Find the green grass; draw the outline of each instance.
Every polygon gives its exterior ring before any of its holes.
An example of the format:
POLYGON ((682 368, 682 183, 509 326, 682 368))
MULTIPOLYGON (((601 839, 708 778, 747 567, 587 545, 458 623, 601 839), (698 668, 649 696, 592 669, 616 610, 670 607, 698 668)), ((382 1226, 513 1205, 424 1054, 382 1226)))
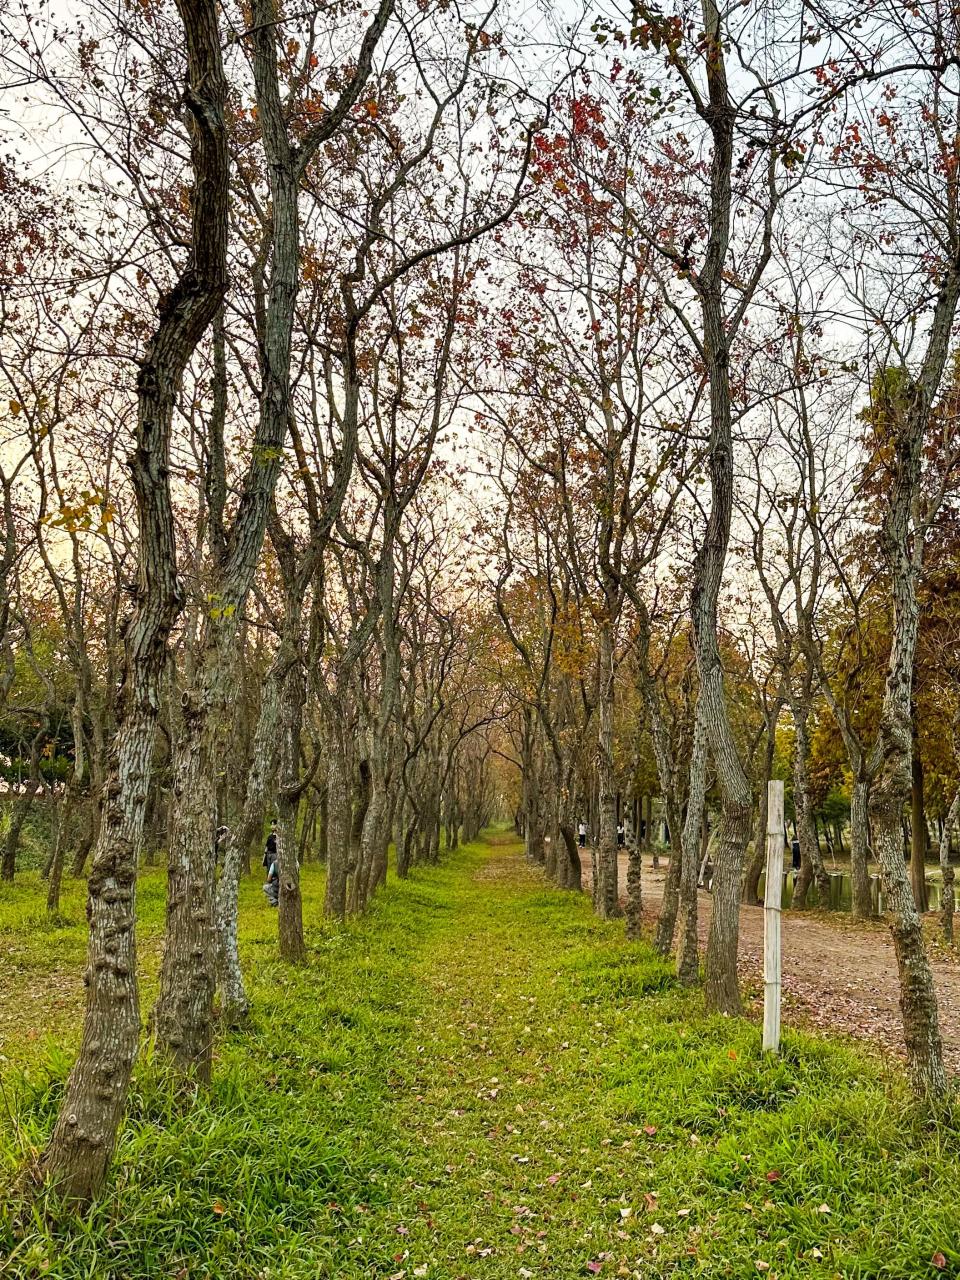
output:
MULTIPOLYGON (((142 1058, 109 1189, 87 1215, 0 1205, 0 1274, 15 1276, 136 1278, 521 1280, 590 1276, 906 1277, 960 1274, 960 1146, 956 1129, 928 1132, 911 1106, 902 1077, 861 1048, 788 1032, 781 1059, 763 1059, 752 1023, 704 1017, 700 994, 683 991, 646 945, 625 943, 620 926, 594 920, 586 900, 546 888, 502 837, 472 848, 381 893, 369 917, 338 930, 319 924, 322 880, 312 867, 304 872, 310 965, 289 971, 275 961, 275 922, 253 881, 243 887, 242 954, 255 1005, 250 1029, 220 1041, 212 1091, 181 1115, 158 1063, 142 1058)), ((24 1152, 41 1148, 54 1118, 77 1029, 77 995, 66 993, 56 1048, 21 1019, 15 1038, 0 1022, 5 1096, 17 1120, 0 1130, 0 1175, 10 1184, 24 1152)), ((0 947, 16 947, 21 972, 3 975, 3 986, 67 981, 83 952, 80 894, 72 888, 58 929, 43 928, 40 892, 27 881, 0 899, 0 947)), ((147 872, 141 897, 145 1008, 154 989, 163 896, 160 876, 147 872)))

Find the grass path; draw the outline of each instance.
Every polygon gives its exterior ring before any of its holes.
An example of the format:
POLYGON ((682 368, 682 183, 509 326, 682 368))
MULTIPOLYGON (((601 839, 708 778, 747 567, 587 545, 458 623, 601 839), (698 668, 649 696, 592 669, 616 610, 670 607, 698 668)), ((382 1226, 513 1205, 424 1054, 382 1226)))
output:
MULTIPOLYGON (((646 946, 626 944, 620 926, 595 921, 585 899, 548 889, 507 837, 495 837, 381 894, 370 917, 337 930, 316 923, 309 931, 310 966, 293 972, 275 962, 275 917, 245 889, 241 953, 254 990, 254 1016, 249 1030, 220 1042, 213 1091, 183 1116, 162 1070, 145 1054, 110 1190, 85 1219, 0 1206, 0 1275, 18 1276, 264 1280, 522 1280, 592 1276, 904 1277, 960 1274, 959 1155, 956 1131, 925 1134, 896 1072, 842 1044, 789 1034, 782 1060, 762 1061, 755 1025, 704 1017, 699 993, 682 992, 646 946)), ((0 1131, 0 1153, 8 1180, 25 1150, 40 1148, 54 1116, 69 1056, 38 1038, 23 1061, 7 1069, 4 1090, 17 1120, 0 1131)), ((305 869, 306 919, 318 921, 323 886, 317 871, 305 869)), ((147 893, 142 932, 153 937, 159 904, 147 893)))

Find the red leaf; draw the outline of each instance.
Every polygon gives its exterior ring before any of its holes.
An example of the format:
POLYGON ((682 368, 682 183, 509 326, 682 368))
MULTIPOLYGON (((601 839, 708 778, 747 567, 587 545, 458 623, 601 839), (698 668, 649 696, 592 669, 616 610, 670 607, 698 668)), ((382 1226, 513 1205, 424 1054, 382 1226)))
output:
POLYGON ((780 1180, 781 1174, 779 1170, 775 1169, 771 1169, 765 1174, 767 1181, 772 1183, 780 1180))
POLYGON ((947 1260, 944 1254, 939 1251, 935 1251, 931 1258, 932 1265, 941 1270, 946 1268, 947 1264, 947 1260))

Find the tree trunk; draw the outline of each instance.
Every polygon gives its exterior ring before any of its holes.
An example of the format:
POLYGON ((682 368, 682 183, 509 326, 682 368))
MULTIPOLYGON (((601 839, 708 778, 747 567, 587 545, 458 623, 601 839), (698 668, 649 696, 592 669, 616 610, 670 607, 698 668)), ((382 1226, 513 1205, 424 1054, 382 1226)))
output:
POLYGON ((809 708, 804 704, 792 706, 796 734, 794 756, 794 801, 797 831, 801 852, 801 869, 795 885, 791 905, 798 910, 806 909, 809 886, 816 883, 821 907, 828 908, 830 904, 830 881, 824 865, 816 830, 816 821, 809 792, 807 769, 809 708))
POLYGON ((874 915, 868 863, 869 850, 868 845, 869 830, 868 812, 870 781, 863 769, 854 776, 851 797, 850 842, 852 914, 855 919, 867 920, 874 915))
POLYGON ((776 724, 779 717, 779 705, 775 714, 767 720, 763 768, 759 791, 757 815, 754 831, 754 848, 745 875, 743 889, 743 903, 751 905, 759 905, 759 881, 766 864, 767 785, 772 773, 776 742, 776 724))
POLYGON ((640 939, 642 932, 642 858, 639 838, 635 832, 629 844, 627 879, 626 936, 629 940, 635 941, 640 939))
POLYGON ((78 879, 82 874, 91 850, 96 845, 98 834, 100 814, 102 784, 93 790, 87 805, 88 813, 84 833, 79 840, 73 862, 71 866, 71 876, 78 879))
POLYGON ((67 829, 69 824, 68 809, 71 796, 69 788, 64 793, 58 809, 57 824, 49 877, 46 907, 49 915, 56 915, 59 911, 62 879, 67 839, 67 829))
POLYGON ((677 855, 681 865, 680 892, 680 942, 677 966, 678 977, 684 985, 694 985, 699 979, 699 954, 697 881, 700 862, 701 834, 704 827, 707 781, 707 734, 702 710, 698 700, 691 751, 690 784, 688 806, 681 837, 682 851, 677 855))
POLYGON ((300 965, 306 962, 306 948, 303 931, 301 887, 296 838, 296 820, 303 788, 300 779, 300 765, 303 710, 306 697, 305 677, 300 645, 301 616, 299 599, 288 593, 284 624, 284 640, 280 650, 283 664, 280 698, 280 783, 278 789, 278 865, 279 881, 278 932, 280 957, 288 963, 300 965))
POLYGON ((227 1028, 241 1027, 249 1012, 249 1003, 239 961, 238 938, 238 895, 244 857, 244 846, 226 829, 221 829, 218 838, 218 850, 222 855, 222 867, 216 893, 217 957, 217 975, 220 994, 220 1019, 227 1028))
POLYGON ((185 100, 193 120, 190 138, 193 172, 192 251, 183 275, 165 298, 158 326, 139 372, 137 438, 132 466, 139 524, 138 607, 126 636, 124 677, 117 710, 117 732, 105 781, 100 835, 89 881, 88 918, 90 927, 86 971, 87 997, 81 1046, 43 1163, 47 1177, 68 1200, 89 1201, 101 1187, 116 1141, 138 1043, 140 1019, 136 968, 135 915, 136 879, 168 636, 182 605, 182 587, 177 574, 174 525, 168 471, 172 416, 184 369, 225 295, 229 156, 225 119, 226 83, 223 76, 217 6, 209 0, 177 5, 185 31, 188 72, 185 100))
POLYGON ((918 621, 917 583, 922 563, 924 529, 916 527, 925 432, 933 401, 947 362, 960 292, 960 272, 951 265, 940 285, 922 371, 916 380, 904 376, 900 388, 883 393, 880 405, 890 437, 889 462, 890 474, 881 543, 889 575, 892 604, 890 654, 875 754, 879 763, 870 796, 870 811, 898 964, 905 1041, 914 1090, 935 1110, 945 1105, 948 1095, 936 994, 924 942, 921 923, 903 860, 902 820, 913 777, 913 720, 911 703, 918 621))
POLYGON ((282 666, 279 651, 263 682, 260 710, 254 737, 241 817, 231 846, 237 849, 242 866, 250 862, 250 849, 255 839, 262 841, 265 815, 271 793, 274 788, 279 761, 280 709, 282 666))
POLYGON ((345 746, 337 730, 331 726, 328 741, 328 865, 325 900, 325 914, 329 917, 342 920, 346 916, 347 883, 350 860, 351 824, 349 768, 345 746))
POLYGON ((653 796, 645 795, 641 800, 641 820, 643 828, 643 849, 652 853, 652 866, 654 870, 659 870, 659 852, 653 836, 653 796))
POLYGON ((560 833, 565 847, 568 864, 564 886, 577 892, 582 891, 582 868, 579 849, 574 826, 572 821, 561 822, 560 833))
POLYGON ((742 1009, 736 970, 742 873, 752 814, 751 791, 737 750, 727 710, 718 636, 718 601, 729 542, 734 489, 732 428, 729 369, 731 335, 727 332, 724 299, 730 232, 734 128, 737 110, 729 95, 719 11, 714 0, 704 0, 704 61, 709 97, 708 121, 713 143, 710 177, 710 229, 697 289, 701 307, 704 355, 710 394, 710 435, 707 461, 711 485, 711 505, 704 536, 695 556, 691 602, 694 647, 700 684, 698 706, 702 704, 709 743, 724 804, 716 844, 716 868, 713 881, 713 911, 706 958, 706 1003, 709 1011, 739 1015, 742 1009))
POLYGON ((599 695, 598 702, 599 724, 598 750, 599 818, 599 839, 596 857, 599 879, 596 901, 597 909, 602 918, 611 919, 622 914, 619 902, 619 873, 616 837, 616 790, 613 753, 614 743, 614 674, 612 623, 608 612, 599 625, 599 695))
POLYGON ((673 841, 664 886, 654 943, 655 950, 662 956, 669 956, 675 931, 679 904, 679 891, 682 873, 682 852, 676 836, 677 828, 674 828, 673 841))
POLYGON ((24 790, 16 796, 4 845, 2 861, 0 865, 0 880, 9 883, 14 883, 16 864, 23 828, 35 801, 40 785, 39 775, 28 777, 24 790))
POLYGON ((400 811, 396 841, 396 873, 398 878, 403 879, 407 878, 409 874, 412 836, 412 822, 411 807, 405 794, 400 805, 400 811))
POLYGON ((758 800, 753 839, 753 849, 745 870, 742 894, 742 902, 747 905, 760 905, 759 882, 765 868, 765 846, 767 811, 766 786, 762 783, 758 800))
POLYGON ((219 758, 215 743, 210 740, 208 715, 198 707, 193 690, 182 695, 182 726, 175 748, 174 796, 177 805, 168 854, 165 940, 159 996, 152 1016, 158 1048, 183 1075, 204 1084, 209 1082, 212 1068, 213 1012, 217 963, 217 940, 215 926, 215 835, 216 807, 214 758, 219 758))
POLYGON ((952 944, 954 940, 955 882, 955 872, 950 859, 953 830, 960 812, 960 789, 954 795, 944 824, 939 847, 939 859, 942 875, 941 925, 944 939, 952 944))
POLYGON ((924 914, 930 907, 925 875, 925 861, 927 845, 927 832, 924 814, 924 773, 914 729, 912 760, 911 809, 911 856, 910 871, 911 887, 918 912, 924 914))

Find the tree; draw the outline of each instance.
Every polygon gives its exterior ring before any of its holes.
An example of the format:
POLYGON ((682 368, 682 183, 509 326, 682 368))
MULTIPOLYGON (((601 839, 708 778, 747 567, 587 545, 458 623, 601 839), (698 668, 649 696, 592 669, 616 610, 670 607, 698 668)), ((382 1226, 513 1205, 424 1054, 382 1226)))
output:
POLYGON ((116 714, 118 727, 105 784, 104 816, 89 880, 87 998, 82 1045, 43 1162, 45 1177, 70 1199, 89 1201, 101 1185, 114 1147, 139 1038, 139 1007, 136 970, 135 915, 136 876, 167 639, 183 598, 177 577, 168 460, 175 398, 185 367, 222 301, 225 292, 229 161, 225 116, 226 82, 222 68, 220 35, 215 4, 200 1, 180 9, 187 64, 185 100, 191 117, 190 140, 194 177, 191 245, 187 262, 161 309, 153 339, 141 362, 138 384, 137 449, 131 466, 140 522, 138 608, 127 628, 124 677, 116 714))

